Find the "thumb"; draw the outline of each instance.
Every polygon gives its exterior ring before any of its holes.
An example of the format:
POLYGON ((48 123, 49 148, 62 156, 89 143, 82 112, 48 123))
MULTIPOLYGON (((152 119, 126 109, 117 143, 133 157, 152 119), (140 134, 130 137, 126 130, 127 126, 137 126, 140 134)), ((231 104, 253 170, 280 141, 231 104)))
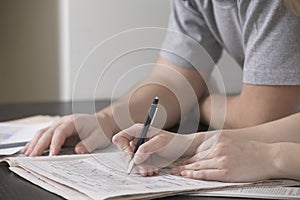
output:
POLYGON ((167 145, 169 141, 165 139, 163 135, 159 135, 155 136, 140 146, 138 150, 135 155, 135 164, 140 164, 142 163, 149 158, 149 156, 155 153, 160 151, 167 145))
POLYGON ((79 142, 75 147, 75 153, 79 154, 83 154, 90 153, 88 151, 82 142, 79 142))
POLYGON ((88 153, 90 153, 99 148, 104 148, 110 144, 110 140, 104 135, 100 134, 102 133, 94 132, 89 136, 86 138, 85 138, 75 146, 75 152, 79 154, 88 153))

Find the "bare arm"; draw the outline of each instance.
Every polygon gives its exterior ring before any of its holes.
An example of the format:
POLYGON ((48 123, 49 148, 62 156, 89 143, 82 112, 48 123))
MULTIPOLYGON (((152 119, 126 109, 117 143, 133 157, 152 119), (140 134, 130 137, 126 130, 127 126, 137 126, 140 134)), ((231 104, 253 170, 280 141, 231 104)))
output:
POLYGON ((266 143, 285 142, 287 142, 300 143, 300 113, 297 113, 290 116, 274 121, 256 126, 247 128, 231 130, 224 130, 223 132, 226 134, 232 134, 236 136, 241 137, 245 139, 253 140, 266 143))
MULTIPOLYGON (((114 130, 120 130, 128 127, 134 123, 143 123, 147 114, 149 106, 155 96, 159 96, 160 106, 156 121, 156 126, 167 128, 174 126, 180 120, 181 116, 188 112, 197 104, 198 100, 206 91, 206 87, 202 77, 196 69, 186 69, 172 64, 161 58, 157 61, 157 66, 152 71, 150 75, 144 80, 139 83, 129 91, 129 93, 110 106, 98 112, 99 116, 104 114, 110 118, 114 118, 116 122, 114 126, 119 125, 114 130), (129 119, 130 117, 132 121, 128 120, 124 121, 124 119, 129 119)), ((206 76, 208 76, 207 72, 206 76)))
POLYGON ((198 101, 199 98, 207 91, 202 77, 197 70, 191 69, 186 69, 172 64, 160 58, 155 67, 147 78, 138 84, 126 95, 119 100, 94 115, 72 115, 63 117, 48 128, 44 129, 37 133, 33 140, 29 142, 23 150, 23 153, 27 156, 34 156, 41 155, 45 149, 50 148, 50 154, 55 155, 59 153, 61 147, 67 143, 71 143, 68 139, 78 136, 72 141, 75 146, 75 153, 85 153, 90 152, 98 148, 104 148, 110 143, 112 136, 122 129, 126 128, 135 123, 144 122, 149 106, 156 95, 160 100, 160 107, 158 116, 154 124, 159 127, 170 127, 179 121, 182 115, 190 111, 198 101))
MULTIPOLYGON (((233 129, 253 126, 275 120, 279 119, 292 114, 296 113, 300 111, 300 86, 268 86, 252 85, 244 84, 242 91, 240 95, 236 96, 227 97, 226 108, 226 116, 225 121, 224 128, 229 128, 233 129)), ((204 123, 208 124, 210 123, 212 107, 211 104, 211 97, 209 96, 204 99, 202 99, 202 103, 200 104, 200 108, 202 119, 204 123)), ((222 104, 217 105, 213 110, 220 110, 224 109, 222 104)), ((220 102, 223 97, 219 95, 212 95, 217 99, 219 98, 220 102)), ((220 115, 215 115, 218 117, 222 117, 221 113, 220 115)), ((222 119, 216 119, 217 123, 222 119)), ((215 128, 223 128, 218 126, 215 128)))
MULTIPOLYGON (((211 160, 211 165, 220 170, 211 173, 209 169, 206 171, 196 167, 207 161, 199 160, 199 156, 203 150, 203 140, 205 133, 197 133, 196 140, 199 145, 197 152, 188 162, 189 164, 182 166, 175 170, 178 174, 184 171, 183 175, 190 178, 226 181, 254 181, 266 179, 285 178, 300 180, 300 175, 299 171, 300 161, 299 157, 300 149, 300 113, 295 114, 278 120, 248 128, 229 130, 223 130, 220 136, 213 147, 211 152, 208 156, 211 160)), ((189 150, 195 149, 192 145, 189 150)))
POLYGON ((183 165, 173 168, 172 172, 189 178, 209 180, 213 180, 235 182, 242 182, 255 181, 269 179, 275 179, 286 178, 300 180, 300 174, 299 170, 300 162, 299 155, 300 151, 300 147, 299 143, 273 143, 269 144, 261 142, 246 140, 242 138, 231 137, 230 135, 221 135, 216 144, 214 144, 208 154, 202 146, 198 147, 197 152, 194 156, 186 160, 183 165), (203 155, 207 155, 204 158, 203 155))
MULTIPOLYGON (((189 158, 180 166, 172 169, 172 173, 195 179, 200 179, 226 181, 241 182, 277 178, 287 178, 300 180, 300 174, 298 169, 300 165, 299 152, 300 154, 300 122, 300 112, 282 119, 253 127, 240 129, 231 129, 197 133, 193 134, 175 136, 177 135, 162 130, 155 134, 158 134, 142 145, 138 150, 138 154, 144 156, 137 164, 141 163, 145 160, 152 154, 152 160, 155 160, 155 153, 161 157, 173 161, 180 156, 189 158), (183 146, 187 148, 177 148, 183 146)), ((115 136, 113 141, 122 151, 129 152, 133 151, 130 142, 136 139, 134 135, 140 132, 135 130, 139 127, 135 126, 121 132, 115 136)), ((146 173, 142 170, 144 176, 154 174, 151 172, 146 173)), ((140 125, 139 129, 143 128, 140 125)))

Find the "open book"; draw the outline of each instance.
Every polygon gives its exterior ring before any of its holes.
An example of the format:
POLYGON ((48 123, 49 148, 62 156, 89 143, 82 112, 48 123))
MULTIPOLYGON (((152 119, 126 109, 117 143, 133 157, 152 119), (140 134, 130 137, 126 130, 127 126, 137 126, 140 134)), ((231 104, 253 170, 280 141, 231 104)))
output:
POLYGON ((251 186, 258 184, 264 184, 271 185, 284 183, 280 181, 271 181, 256 183, 229 183, 194 180, 173 175, 163 170, 158 176, 148 177, 142 177, 137 174, 127 175, 127 164, 123 162, 121 152, 113 152, 111 153, 102 153, 82 155, 72 155, 48 157, 37 157, 33 158, 13 157, 4 159, 10 166, 10 170, 31 182, 49 191, 68 199, 141 199, 165 196, 190 192, 203 191, 210 191, 214 189, 229 188, 233 188, 251 186))

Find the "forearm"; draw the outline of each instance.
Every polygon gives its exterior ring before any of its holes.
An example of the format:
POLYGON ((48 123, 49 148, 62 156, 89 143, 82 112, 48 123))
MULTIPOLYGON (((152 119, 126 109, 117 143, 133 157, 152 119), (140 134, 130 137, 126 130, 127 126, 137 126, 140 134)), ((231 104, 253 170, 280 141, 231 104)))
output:
POLYGON ((159 96, 159 102, 160 106, 156 117, 154 125, 157 127, 168 127, 174 124, 179 120, 180 116, 180 112, 179 105, 174 96, 170 91, 165 88, 158 85, 148 84, 150 85, 138 86, 128 94, 97 113, 99 121, 107 122, 111 128, 110 132, 115 133, 130 126, 135 123, 144 123, 149 108, 155 96, 159 96), (169 98, 170 100, 166 102, 169 98))
POLYGON ((235 116, 237 116, 239 111, 238 106, 239 96, 227 96, 216 94, 212 94, 212 95, 202 98, 199 103, 199 107, 201 118, 201 122, 204 124, 209 125, 215 129, 227 129, 238 128, 238 123, 239 119, 235 116))
POLYGON ((222 131, 226 134, 230 134, 233 135, 247 139, 252 140, 268 143, 283 142, 289 142, 300 143, 300 113, 298 113, 278 120, 274 121, 256 126, 247 128, 231 130, 226 130, 222 131))
POLYGON ((191 135, 190 137, 193 141, 187 151, 187 156, 193 153, 197 147, 197 146, 201 145, 204 140, 210 135, 217 134, 222 134, 231 138, 242 139, 247 140, 251 140, 264 143, 278 143, 283 142, 298 143, 299 147, 300 139, 300 113, 295 114, 279 120, 252 127, 240 129, 233 129, 219 130, 207 132, 199 132, 191 135))
POLYGON ((128 127, 134 123, 144 123, 149 107, 155 96, 159 96, 159 108, 153 126, 161 128, 168 128, 173 126, 178 123, 181 117, 191 110, 198 101, 198 99, 206 90, 205 84, 200 74, 195 70, 189 70, 173 65, 162 59, 159 59, 156 68, 155 66, 150 75, 144 80, 139 83, 129 91, 126 95, 115 102, 110 106, 98 112, 99 116, 102 112, 108 118, 112 127, 112 132, 116 133, 120 130, 128 127))
POLYGON ((223 95, 213 94, 200 100, 200 109, 202 118, 204 122, 211 125, 215 128, 230 128, 232 129, 250 127, 276 120, 296 113, 300 111, 300 86, 261 86, 244 84, 241 95, 225 97, 223 95), (222 122, 224 122, 224 127, 222 123, 222 122))

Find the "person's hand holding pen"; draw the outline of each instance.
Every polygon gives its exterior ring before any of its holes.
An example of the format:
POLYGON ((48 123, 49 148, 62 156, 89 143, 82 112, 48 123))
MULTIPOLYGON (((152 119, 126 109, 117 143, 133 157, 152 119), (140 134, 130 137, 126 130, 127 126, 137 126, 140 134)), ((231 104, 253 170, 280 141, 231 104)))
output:
POLYGON ((139 137, 135 145, 128 168, 128 172, 126 173, 130 174, 134 166, 135 162, 135 154, 138 150, 141 145, 146 141, 148 132, 150 127, 152 124, 156 115, 158 107, 158 103, 159 101, 158 97, 155 97, 150 107, 149 112, 147 117, 143 128, 140 133, 139 137))
MULTIPOLYGON (((194 154, 198 144, 199 144, 199 140, 203 140, 203 134, 199 137, 195 138, 194 135, 182 135, 173 133, 163 130, 152 127, 150 127, 148 131, 147 138, 145 142, 139 146, 135 154, 134 159, 134 165, 133 171, 142 175, 143 176, 150 176, 159 174, 159 169, 166 167, 170 165, 180 157, 190 157, 194 154)), ((128 163, 132 160, 132 156, 141 132, 144 126, 143 124, 136 124, 126 129, 121 131, 113 137, 112 141, 120 150, 124 152, 124 158, 128 163)))
MULTIPOLYGON (((274 178, 274 174, 278 174, 275 163, 276 159, 276 151, 274 151, 273 144, 268 144, 256 141, 247 140, 237 136, 232 130, 227 130, 207 132, 203 132, 187 135, 181 135, 162 130, 158 130, 151 128, 149 134, 150 138, 143 144, 140 147, 136 154, 135 164, 136 164, 135 172, 139 173, 143 176, 149 176, 156 175, 159 169, 168 165, 166 164, 171 164, 171 173, 194 179, 205 180, 210 180, 232 182, 244 182, 274 178), (183 145, 188 145, 185 152, 179 157, 183 145), (161 158, 168 161, 163 163, 161 158), (176 160, 175 165, 171 162, 176 160)), ((133 151, 134 146, 139 133, 143 126, 141 125, 135 125, 123 131, 113 137, 113 142, 127 155, 127 159, 130 159, 130 155, 133 151)))

